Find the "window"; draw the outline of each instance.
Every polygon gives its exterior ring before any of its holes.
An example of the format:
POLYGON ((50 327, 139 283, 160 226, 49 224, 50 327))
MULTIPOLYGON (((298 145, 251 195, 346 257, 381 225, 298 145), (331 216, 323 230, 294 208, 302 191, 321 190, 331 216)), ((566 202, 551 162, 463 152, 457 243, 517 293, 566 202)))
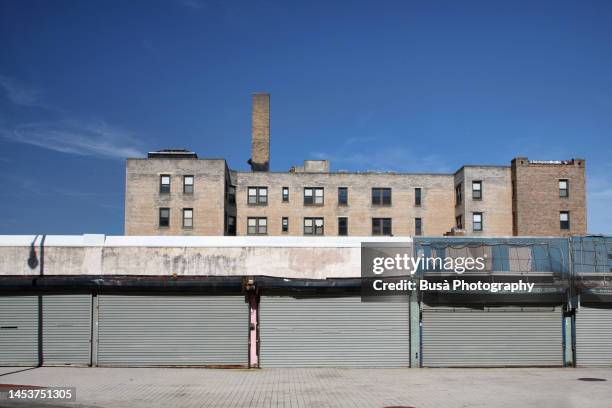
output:
POLYGON ((248 187, 248 204, 255 205, 267 205, 267 187, 248 187))
POLYGON ((372 235, 392 235, 392 218, 372 218, 372 235))
POLYGON ((456 205, 460 205, 462 202, 462 184, 460 183, 455 187, 455 191, 456 205))
POLYGON ((421 188, 415 188, 415 206, 421 206, 422 191, 421 188))
POLYGON ((474 214, 473 212, 473 231, 483 231, 483 214, 479 212, 475 212, 474 214))
POLYGON ((482 181, 473 181, 472 184, 472 198, 476 200, 478 200, 482 199, 482 181))
POLYGON ((188 175, 184 176, 183 177, 183 193, 186 194, 193 194, 194 190, 194 176, 188 175))
POLYGON ((236 217, 234 216, 228 216, 227 221, 227 233, 228 235, 235 236, 236 234, 236 217))
POLYGON ((304 235, 324 235, 324 222, 323 218, 304 218, 304 235))
POLYGON ((170 179, 171 181, 170 175, 160 175, 160 193, 163 194, 169 194, 170 192, 170 179))
POLYGON ((228 203, 231 204, 236 204, 236 187, 233 185, 229 185, 228 188, 228 203))
POLYGON ((183 228, 192 228, 193 226, 193 209, 191 208, 184 208, 183 211, 183 228))
POLYGON ((559 182, 559 196, 562 197, 568 197, 568 180, 566 179, 560 179, 559 182))
POLYGON ((459 229, 463 229, 463 222, 462 215, 460 215, 456 217, 456 227, 459 229))
POLYGON ((304 205, 324 205, 324 189, 321 187, 314 188, 310 187, 306 187, 304 190, 304 205))
POLYGON ((282 217, 282 231, 283 233, 287 233, 288 231, 288 224, 289 220, 288 217, 282 217))
POLYGON ((418 236, 422 235, 422 219, 420 218, 415 218, 415 235, 418 236))
POLYGON ((391 205, 391 188, 372 188, 372 205, 391 205))
POLYGON ((289 187, 282 187, 282 201, 284 202, 288 202, 289 200, 289 187))
POLYGON ((338 220, 338 235, 341 236, 347 236, 348 234, 348 218, 346 217, 339 217, 338 220))
POLYGON ((569 211, 561 211, 560 214, 560 229, 565 230, 569 230, 570 228, 570 216, 569 211))
POLYGON ((339 187, 338 190, 338 204, 341 205, 348 205, 348 188, 346 187, 339 187))
POLYGON ((170 219, 170 209, 168 208, 160 208, 159 211, 159 227, 160 227, 164 228, 169 227, 170 219))
POLYGON ((267 218, 263 217, 249 217, 247 220, 247 235, 267 235, 267 218))

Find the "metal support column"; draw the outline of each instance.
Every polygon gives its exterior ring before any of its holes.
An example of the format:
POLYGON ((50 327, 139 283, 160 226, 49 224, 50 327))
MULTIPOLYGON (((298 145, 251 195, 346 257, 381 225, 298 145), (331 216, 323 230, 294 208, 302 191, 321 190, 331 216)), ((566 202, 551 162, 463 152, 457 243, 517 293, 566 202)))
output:
POLYGON ((420 340, 420 307, 418 299, 418 290, 414 290, 410 292, 409 310, 410 318, 410 368, 420 368, 420 347, 421 349, 420 340))
POLYGON ((99 299, 98 295, 94 293, 92 297, 92 316, 91 323, 92 321, 91 331, 91 361, 90 365, 94 367, 98 365, 98 331, 99 299))
POLYGON ((575 365, 574 356, 574 332, 573 328, 574 322, 574 314, 565 312, 563 316, 563 327, 564 331, 563 335, 564 341, 564 365, 567 367, 571 367, 575 365))

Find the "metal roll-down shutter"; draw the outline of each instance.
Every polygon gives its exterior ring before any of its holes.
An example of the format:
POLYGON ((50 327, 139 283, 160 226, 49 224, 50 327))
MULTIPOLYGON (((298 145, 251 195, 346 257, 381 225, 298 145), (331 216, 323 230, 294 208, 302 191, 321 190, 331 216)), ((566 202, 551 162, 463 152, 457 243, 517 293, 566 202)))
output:
POLYGON ((88 365, 91 361, 91 336, 92 296, 87 294, 79 295, 49 295, 43 297, 43 339, 44 365, 61 365, 65 364, 88 365))
POLYGON ((473 366, 477 367, 498 366, 563 366, 562 333, 562 319, 561 310, 557 308, 511 307, 478 309, 438 307, 424 307, 422 317, 422 365, 428 367, 473 366))
POLYGON ((38 364, 38 296, 7 296, 5 297, 0 297, 0 365, 4 366, 17 365, 25 365, 30 366, 38 364))
POLYGON ((242 296, 129 296, 100 295, 98 310, 98 365, 203 365, 244 366, 248 365, 248 307, 242 296))
POLYGON ((367 367, 408 367, 410 358, 409 303, 362 303, 359 297, 314 298, 270 297, 265 296, 261 298, 259 323, 260 337, 260 366, 265 367, 344 366, 367 367))
POLYGON ((581 307, 576 314, 576 363, 580 366, 612 366, 612 309, 602 309, 585 307, 581 307))

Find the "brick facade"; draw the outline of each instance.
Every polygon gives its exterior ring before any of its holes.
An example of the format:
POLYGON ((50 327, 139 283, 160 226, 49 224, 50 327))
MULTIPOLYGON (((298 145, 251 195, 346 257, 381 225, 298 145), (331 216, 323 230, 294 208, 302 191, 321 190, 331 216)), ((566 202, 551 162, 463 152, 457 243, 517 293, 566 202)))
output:
POLYGON ((511 171, 512 172, 514 225, 513 230, 514 235, 543 236, 557 236, 584 235, 587 231, 585 177, 585 170, 586 164, 584 159, 574 159, 566 161, 531 161, 523 156, 512 160, 511 171), (569 212, 570 229, 565 230, 560 228, 560 214, 563 210, 569 212), (560 197, 559 180, 568 180, 568 193, 566 197, 560 197))
POLYGON ((195 159, 153 159, 128 159, 126 165, 125 222, 125 235, 225 235, 225 211, 227 206, 225 191, 226 181, 229 176, 225 160, 195 159), (159 208, 170 208, 170 221, 168 227, 159 227, 159 208), (193 227, 183 228, 182 212, 184 208, 193 208, 193 227), (193 194, 184 194, 183 189, 183 179, 185 175, 194 176, 193 194), (160 175, 170 175, 170 193, 165 194, 160 193, 160 175))
POLYGON ((128 159, 126 168, 125 235, 247 235, 248 217, 266 218, 267 235, 304 235, 304 218, 323 218, 323 235, 339 235, 339 216, 348 218, 348 236, 368 236, 373 234, 372 218, 390 218, 392 235, 416 235, 416 218, 420 219, 422 235, 439 236, 446 233, 482 236, 508 236, 512 235, 557 236, 586 233, 585 163, 583 158, 560 162, 537 162, 522 158, 513 159, 510 166, 465 165, 452 174, 365 173, 331 172, 329 162, 324 160, 305 161, 303 166, 294 166, 287 172, 269 172, 270 117, 269 94, 253 94, 251 172, 230 171, 224 159, 198 159, 195 153, 182 150, 167 150, 149 153, 149 159, 128 159), (305 187, 323 188, 324 200, 322 204, 308 205, 303 201, 305 187), (267 187, 266 204, 248 204, 248 187, 267 187), (372 204, 372 188, 391 188, 391 203, 387 205, 372 204), (186 175, 195 177, 193 193, 183 192, 183 179, 186 175), (170 208, 169 226, 160 226, 160 208, 170 208), (168 175, 171 179, 170 192, 160 191, 160 175, 168 175), (183 225, 183 209, 193 209, 193 223, 191 227, 183 225), (348 190, 348 203, 342 206, 338 201, 338 190, 341 186, 348 190), (568 180, 568 197, 559 197, 559 180, 568 180), (560 228, 560 211, 569 213, 569 229, 560 228), (282 197, 283 186, 289 188, 289 200, 285 202, 282 197), (421 204, 414 203, 416 188, 421 190, 421 204), (480 195, 473 194, 474 183, 479 183, 480 195), (282 229, 283 218, 289 219, 287 232, 282 229), (481 219, 480 230, 474 222, 475 214, 481 219), (462 229, 457 229, 457 218, 461 219, 462 229), (462 200, 457 203, 457 188, 462 200))

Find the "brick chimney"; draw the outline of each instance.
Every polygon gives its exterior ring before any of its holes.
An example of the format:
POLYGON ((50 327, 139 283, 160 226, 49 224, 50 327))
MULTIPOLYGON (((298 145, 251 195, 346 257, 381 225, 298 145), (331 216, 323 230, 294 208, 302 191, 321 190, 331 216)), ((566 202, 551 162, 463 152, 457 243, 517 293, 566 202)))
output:
POLYGON ((270 151, 270 94, 266 93, 254 93, 252 96, 252 146, 251 157, 248 162, 251 166, 251 171, 269 171, 270 151))

